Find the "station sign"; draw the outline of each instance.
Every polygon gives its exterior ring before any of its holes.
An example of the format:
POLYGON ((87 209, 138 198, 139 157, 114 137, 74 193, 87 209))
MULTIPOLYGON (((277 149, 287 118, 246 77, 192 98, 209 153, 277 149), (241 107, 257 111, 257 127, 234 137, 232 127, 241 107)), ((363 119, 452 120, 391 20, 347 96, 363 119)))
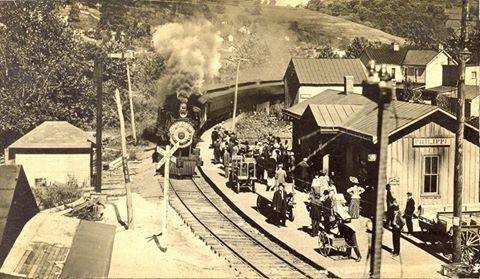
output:
POLYGON ((413 141, 413 146, 416 147, 436 146, 450 146, 452 142, 452 138, 414 138, 413 141))

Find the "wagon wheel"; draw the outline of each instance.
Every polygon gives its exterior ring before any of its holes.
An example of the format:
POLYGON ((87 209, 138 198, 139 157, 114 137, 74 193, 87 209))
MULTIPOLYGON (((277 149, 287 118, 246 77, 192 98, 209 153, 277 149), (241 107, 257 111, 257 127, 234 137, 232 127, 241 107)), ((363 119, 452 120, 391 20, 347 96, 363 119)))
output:
POLYGON ((471 264, 474 256, 479 252, 480 248, 480 236, 477 232, 470 230, 464 230, 461 234, 461 243, 462 257, 462 261, 467 264, 471 264))
POLYGON ((321 232, 319 235, 319 249, 322 256, 328 257, 330 253, 331 247, 330 242, 325 233, 321 232))

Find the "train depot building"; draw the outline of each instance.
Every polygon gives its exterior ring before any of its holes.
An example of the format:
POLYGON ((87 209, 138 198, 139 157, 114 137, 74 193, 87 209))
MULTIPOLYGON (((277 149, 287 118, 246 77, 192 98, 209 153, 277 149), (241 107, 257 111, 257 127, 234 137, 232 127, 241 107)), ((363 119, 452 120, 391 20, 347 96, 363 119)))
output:
POLYGON ((11 165, 22 165, 29 182, 30 186, 45 185, 52 183, 58 183, 63 184, 67 183, 70 177, 75 179, 79 185, 91 185, 92 174, 93 170, 94 138, 81 129, 65 121, 45 121, 6 148, 5 151, 6 164, 11 165))
POLYGON ((289 107, 313 97, 327 90, 343 90, 346 83, 347 89, 350 93, 362 94, 363 87, 362 84, 367 77, 365 68, 360 59, 323 59, 301 58, 292 58, 286 70, 284 77, 284 83, 285 105, 289 107))
MULTIPOLYGON (((375 168, 377 136, 377 104, 363 95, 344 93, 346 91, 328 90, 308 100, 284 110, 284 115, 293 121, 293 146, 297 162, 306 156, 315 170, 328 170, 336 184, 338 191, 342 192, 349 187, 348 178, 352 176, 358 177, 364 187, 374 185, 377 173, 375 168)), ((393 100, 390 106, 390 120, 387 171, 387 178, 391 185, 392 193, 403 209, 407 192, 411 192, 417 206, 421 205, 423 209, 446 211, 446 205, 453 205, 453 190, 455 135, 456 120, 454 116, 435 106, 393 100)), ((479 176, 480 172, 479 167, 480 161, 478 129, 466 123, 465 129, 464 150, 464 183, 463 198, 464 210, 480 209, 479 176)), ((373 198, 374 187, 367 187, 372 191, 366 192, 362 198, 368 202, 373 198)))

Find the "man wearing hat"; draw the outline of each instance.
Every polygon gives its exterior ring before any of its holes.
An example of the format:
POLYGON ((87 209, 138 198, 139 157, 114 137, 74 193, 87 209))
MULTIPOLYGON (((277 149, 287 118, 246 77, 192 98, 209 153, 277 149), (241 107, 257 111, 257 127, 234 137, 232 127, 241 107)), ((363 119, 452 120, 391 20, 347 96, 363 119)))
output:
POLYGON ((404 220, 401 215, 398 204, 397 206, 395 203, 392 207, 392 209, 394 212, 394 217, 392 229, 392 236, 393 248, 392 257, 397 257, 400 253, 400 237, 402 229, 405 223, 404 220))
POLYGON ((309 179, 310 173, 310 167, 308 163, 308 159, 304 158, 296 167, 295 169, 295 173, 296 181, 295 185, 304 191, 307 191, 309 187, 308 188, 308 184, 310 181, 310 177, 309 179))
POLYGON ((407 228, 407 232, 408 234, 412 234, 413 232, 413 225, 412 220, 415 209, 415 202, 412 197, 412 193, 411 192, 407 192, 407 200, 405 209, 404 213, 404 217, 406 222, 407 228))

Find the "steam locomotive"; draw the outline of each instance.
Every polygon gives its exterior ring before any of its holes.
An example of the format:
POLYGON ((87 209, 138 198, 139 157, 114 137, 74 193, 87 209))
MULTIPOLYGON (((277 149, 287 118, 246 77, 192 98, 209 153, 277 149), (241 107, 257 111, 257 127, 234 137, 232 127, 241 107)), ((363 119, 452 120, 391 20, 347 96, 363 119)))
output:
MULTIPOLYGON (((176 159, 176 163, 171 163, 169 168, 170 176, 178 178, 189 177, 194 175, 196 167, 203 165, 200 155, 200 150, 194 147, 198 141, 199 117, 200 109, 193 105, 195 101, 184 103, 175 100, 168 102, 170 106, 167 105, 163 110, 159 111, 159 117, 157 120, 157 131, 159 138, 160 145, 166 144, 179 145, 178 149, 173 153, 176 159), (172 102, 173 106, 178 105, 178 109, 176 112, 172 110, 172 102)), ((156 150, 153 156, 154 162, 159 160, 160 155, 156 150)), ((163 173, 163 168, 156 171, 163 173)))

